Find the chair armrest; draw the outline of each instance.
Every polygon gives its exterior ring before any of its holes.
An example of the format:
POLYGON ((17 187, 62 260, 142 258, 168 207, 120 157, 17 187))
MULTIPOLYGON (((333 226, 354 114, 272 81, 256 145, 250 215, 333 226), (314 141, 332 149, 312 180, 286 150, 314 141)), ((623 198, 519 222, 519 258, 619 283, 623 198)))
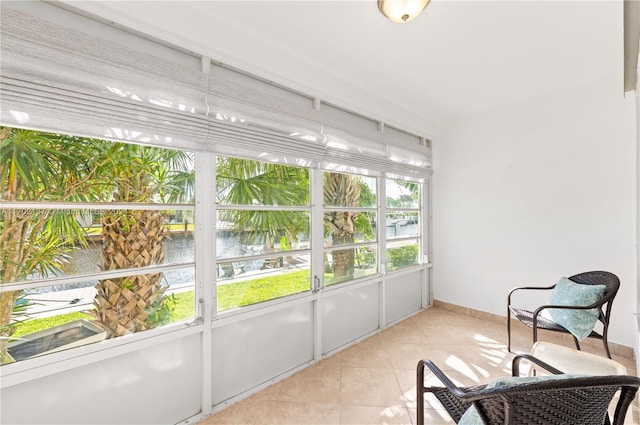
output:
POLYGON ((521 290, 549 290, 555 288, 556 284, 552 284, 554 285, 542 287, 540 286, 530 286, 516 287, 511 289, 509 293, 510 294, 516 291, 521 290))
POLYGON ((462 399, 467 398, 472 396, 472 394, 469 394, 459 389, 432 361, 428 360, 420 360, 418 363, 418 389, 423 389, 424 393, 424 366, 428 367, 431 371, 445 386, 453 395, 462 399))
POLYGON ((531 355, 527 354, 518 354, 513 358, 512 363, 512 376, 516 377, 520 375, 519 367, 520 363, 523 359, 535 364, 553 374, 562 374, 565 373, 557 369, 545 362, 531 355))
POLYGON ((560 305, 544 305, 537 308, 533 313, 534 318, 533 316, 534 326, 537 321, 538 316, 543 310, 548 309, 559 309, 582 310, 588 310, 596 308, 597 309, 601 308, 602 304, 599 300, 598 302, 590 305, 584 306, 560 305))
POLYGON ((578 306, 556 305, 544 305, 537 308, 533 313, 533 321, 532 325, 534 329, 538 327, 538 317, 543 310, 548 309, 562 309, 579 310, 583 310, 598 309, 598 319, 606 324, 607 320, 602 311, 602 302, 599 301, 595 303, 587 306, 578 306))
POLYGON ((553 285, 544 287, 536 286, 529 286, 517 287, 510 290, 508 294, 507 299, 508 306, 512 305, 511 304, 511 295, 517 291, 524 290, 550 290, 554 288, 555 288, 556 284, 553 285))

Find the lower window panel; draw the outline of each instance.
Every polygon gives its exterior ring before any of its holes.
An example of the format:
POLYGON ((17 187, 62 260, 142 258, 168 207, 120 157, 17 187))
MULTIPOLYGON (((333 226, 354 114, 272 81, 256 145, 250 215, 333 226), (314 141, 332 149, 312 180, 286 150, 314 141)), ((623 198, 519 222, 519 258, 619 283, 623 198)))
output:
POLYGON ((419 245, 420 239, 416 240, 408 240, 388 242, 386 251, 387 261, 387 271, 393 271, 405 267, 419 264, 419 251, 420 253, 419 245))
POLYGON ((64 350, 131 333, 150 329, 174 322, 191 319, 195 316, 195 301, 193 280, 185 282, 193 273, 193 267, 162 273, 156 273, 46 287, 22 291, 3 292, 0 297, 12 301, 14 306, 9 322, 0 326, 0 334, 7 344, 0 347, 0 355, 3 364, 64 350))
POLYGON ((311 285, 310 258, 309 254, 284 253, 277 256, 265 258, 226 262, 218 262, 217 267, 217 308, 218 312, 226 311, 299 293, 310 291, 311 285))

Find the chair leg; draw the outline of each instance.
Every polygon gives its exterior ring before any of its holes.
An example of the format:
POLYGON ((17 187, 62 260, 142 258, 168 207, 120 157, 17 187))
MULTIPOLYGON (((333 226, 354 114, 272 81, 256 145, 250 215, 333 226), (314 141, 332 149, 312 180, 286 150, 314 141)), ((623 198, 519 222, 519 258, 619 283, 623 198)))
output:
POLYGON ((417 367, 417 380, 416 384, 417 406, 416 419, 417 425, 424 425, 424 371, 425 365, 421 360, 417 367))
POLYGON ((507 309, 507 331, 508 337, 507 346, 507 350, 510 354, 511 350, 511 313, 508 307, 507 309))

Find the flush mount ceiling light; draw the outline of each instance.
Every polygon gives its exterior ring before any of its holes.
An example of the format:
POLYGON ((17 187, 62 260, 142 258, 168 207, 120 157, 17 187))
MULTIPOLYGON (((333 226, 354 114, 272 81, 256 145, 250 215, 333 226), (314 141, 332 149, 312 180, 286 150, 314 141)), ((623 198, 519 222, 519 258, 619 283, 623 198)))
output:
POLYGON ((377 4, 380 12, 392 21, 396 23, 406 23, 416 18, 428 4, 430 0, 377 0, 377 4))

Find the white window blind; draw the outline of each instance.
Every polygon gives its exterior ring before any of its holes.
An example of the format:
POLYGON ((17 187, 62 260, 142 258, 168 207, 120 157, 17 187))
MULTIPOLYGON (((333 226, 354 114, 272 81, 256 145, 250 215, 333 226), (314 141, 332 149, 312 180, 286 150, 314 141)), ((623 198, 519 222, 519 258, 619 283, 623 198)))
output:
POLYGON ((200 145, 207 133, 205 96, 206 78, 201 73, 134 50, 122 45, 112 43, 3 7, 1 21, 2 36, 0 69, 1 117, 3 124, 93 137, 150 143, 193 149, 200 145))
POLYGON ((210 110, 209 144, 213 145, 215 151, 226 155, 243 156, 263 160, 281 160, 299 165, 308 165, 321 162, 325 151, 322 134, 321 115, 312 112, 312 99, 234 71, 213 64, 208 82, 208 94, 207 99, 210 110))
MULTIPOLYGON (((0 56, 0 119, 3 125, 195 150, 208 150, 222 154, 302 165, 318 163, 329 169, 344 165, 380 172, 423 176, 430 173, 431 165, 430 149, 421 138, 384 125, 307 96, 222 66, 212 65, 208 75, 194 66, 194 60, 183 63, 152 55, 128 45, 47 21, 23 12, 2 6, 0 56)), ((91 21, 90 28, 106 24, 91 21)), ((74 19, 90 20, 75 14, 74 19)))

